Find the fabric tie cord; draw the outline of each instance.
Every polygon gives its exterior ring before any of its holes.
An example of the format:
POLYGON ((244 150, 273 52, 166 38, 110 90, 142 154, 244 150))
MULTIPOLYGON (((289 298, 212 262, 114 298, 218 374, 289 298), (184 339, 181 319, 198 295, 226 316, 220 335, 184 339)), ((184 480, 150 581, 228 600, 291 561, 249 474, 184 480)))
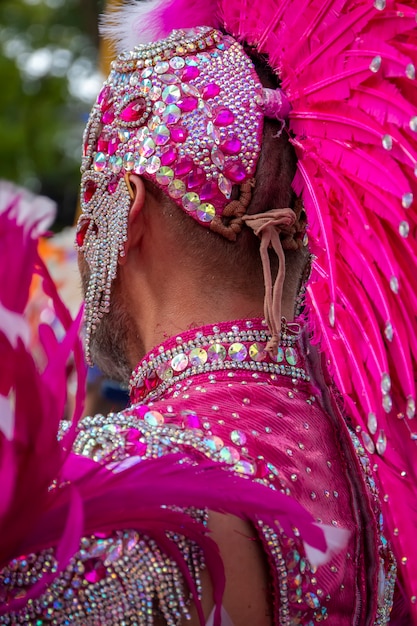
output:
POLYGON ((266 349, 272 356, 276 356, 280 339, 281 329, 282 294, 285 277, 285 257, 280 237, 280 232, 285 232, 294 225, 297 218, 295 212, 290 208, 271 210, 267 212, 242 216, 243 220, 261 240, 260 247, 260 253, 264 277, 265 290, 264 309, 264 315, 272 336, 267 344, 266 349), (270 246, 274 249, 279 261, 277 276, 273 286, 268 250, 270 246))

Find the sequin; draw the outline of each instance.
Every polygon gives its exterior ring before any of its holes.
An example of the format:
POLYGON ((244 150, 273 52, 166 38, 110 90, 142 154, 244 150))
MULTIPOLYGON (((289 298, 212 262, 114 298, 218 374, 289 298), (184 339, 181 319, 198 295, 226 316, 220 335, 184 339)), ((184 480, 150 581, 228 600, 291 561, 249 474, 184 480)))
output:
POLYGON ((232 344, 229 348, 228 353, 230 357, 233 361, 237 361, 239 362, 244 361, 247 355, 247 349, 244 344, 237 342, 232 344))
POLYGON ((174 177, 174 173, 172 169, 170 167, 164 166, 163 165, 156 173, 156 181, 160 184, 165 186, 170 184, 174 177))
POLYGON ((249 354, 252 360, 256 362, 261 362, 265 360, 267 355, 267 354, 264 348, 264 344, 263 344, 259 342, 254 342, 256 343, 251 344, 249 348, 249 354))
POLYGON ((187 367, 189 362, 188 357, 185 353, 180 353, 178 354, 172 358, 171 363, 172 368, 176 372, 180 372, 184 371, 187 367))
POLYGON ((221 361, 223 361, 226 357, 226 350, 223 345, 216 343, 215 342, 207 351, 208 359, 210 363, 221 361))
POLYGON ((148 159, 146 166, 146 172, 150 174, 155 174, 160 168, 161 167, 161 163, 160 158, 156 156, 152 156, 152 157, 148 159))
POLYGON ((285 353, 285 358, 287 362, 288 363, 293 366, 296 365, 298 359, 296 350, 293 348, 288 347, 290 348, 286 348, 285 353))
POLYGON ((206 223, 212 221, 215 215, 215 209, 213 205, 209 203, 203 203, 196 209, 196 214, 199 220, 206 223))
POLYGON ((196 210, 200 204, 200 199, 197 193, 193 192, 187 192, 182 198, 182 202, 185 209, 189 212, 197 211, 196 210))
POLYGON ((189 358, 191 365, 195 366, 199 366, 204 365, 207 361, 208 357, 207 352, 205 349, 201 348, 194 348, 194 349, 190 351, 189 358))
POLYGON ((180 89, 175 85, 168 85, 170 86, 165 87, 162 93, 162 97, 163 101, 169 104, 175 103, 180 99, 181 95, 180 89))
POLYGON ((178 199, 184 196, 186 189, 185 183, 181 180, 177 179, 175 179, 169 184, 168 189, 169 196, 175 199, 178 199))

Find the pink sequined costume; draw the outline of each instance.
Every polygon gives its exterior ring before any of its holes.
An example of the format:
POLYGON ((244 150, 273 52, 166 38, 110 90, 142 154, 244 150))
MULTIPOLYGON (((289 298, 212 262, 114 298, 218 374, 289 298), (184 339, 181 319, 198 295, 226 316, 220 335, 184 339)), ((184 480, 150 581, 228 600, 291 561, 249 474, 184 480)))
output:
MULTIPOLYGON (((251 228, 260 239, 266 290, 265 321, 241 320, 186 331, 155 348, 138 366, 131 379, 132 405, 122 413, 84 418, 79 425, 74 444, 75 458, 122 469, 120 480, 148 467, 154 457, 171 464, 169 453, 184 455, 199 467, 207 457, 240 477, 227 492, 242 500, 243 514, 254 523, 268 557, 274 624, 358 624, 417 623, 416 602, 417 564, 411 554, 416 525, 415 382, 417 355, 415 270, 417 257, 414 193, 417 167, 415 67, 416 43, 416 3, 386 0, 278 0, 256 3, 229 0, 211 5, 174 0, 169 3, 129 3, 111 16, 107 27, 122 49, 94 106, 85 134, 82 170, 82 211, 76 242, 90 269, 86 298, 87 358, 91 359, 90 341, 111 304, 111 289, 127 239, 128 216, 133 196, 129 176, 136 173, 158 188, 194 221, 234 243, 244 228, 251 228), (304 233, 294 206, 248 215, 265 120, 280 119, 299 159, 293 189, 303 200, 309 223, 307 230, 313 260, 304 313, 294 324, 280 323, 284 246, 298 246, 304 233), (249 494, 259 481, 269 487, 266 503, 285 492, 302 505, 324 526, 328 549, 333 541, 328 527, 348 531, 347 543, 326 562, 305 543, 310 527, 291 533, 291 524, 272 525, 266 511, 256 515, 249 494), (241 41, 266 57, 282 89, 264 88, 241 41), (275 251, 281 263, 273 287, 268 263, 268 247, 275 251), (320 358, 309 343, 320 344, 320 358), (398 574, 398 599, 392 603, 398 574)), ((178 624, 188 610, 189 590, 198 594, 203 563, 215 571, 209 546, 187 526, 170 537, 122 529, 137 528, 113 517, 107 528, 92 525, 69 564, 27 609, 15 594, 52 560, 51 552, 38 553, 22 570, 19 560, 5 566, 8 589, 19 606, 1 619, 7 623, 38 617, 43 610, 55 623, 96 624, 140 623, 149 624, 158 610, 168 624, 178 624)), ((208 509, 226 507, 219 493, 205 492, 204 500, 172 501, 164 494, 165 505, 192 506, 191 518, 205 524, 208 509)))

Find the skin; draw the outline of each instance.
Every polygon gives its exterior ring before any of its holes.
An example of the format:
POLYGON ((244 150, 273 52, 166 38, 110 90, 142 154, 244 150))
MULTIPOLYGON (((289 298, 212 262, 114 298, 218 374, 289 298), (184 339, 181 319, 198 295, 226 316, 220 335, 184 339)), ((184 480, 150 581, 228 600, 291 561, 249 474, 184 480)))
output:
MULTIPOLYGON (((107 374, 120 379, 132 370, 145 354, 168 337, 193 327, 235 319, 263 315, 263 292, 256 297, 222 290, 218 276, 207 271, 202 276, 190 262, 161 216, 161 212, 153 210, 156 200, 146 189, 140 177, 132 174, 130 181, 135 194, 129 216, 125 255, 119 258, 118 274, 112 296, 112 311, 100 323, 101 343, 93 351, 94 360, 107 374), (114 359, 114 350, 123 355, 119 373, 110 370, 114 359), (104 346, 109 357, 99 356, 104 346)), ((251 525, 236 517, 210 513, 209 527, 219 547, 226 571, 226 588, 223 603, 235 626, 272 626, 267 567, 264 554, 251 525)), ((207 618, 213 607, 211 580, 207 573, 203 571, 203 609, 207 618)), ((296 286, 287 285, 282 313, 291 321, 293 314, 296 286)), ((80 257, 80 268, 85 286, 88 277, 88 269, 84 260, 80 257)), ((200 623, 193 607, 191 621, 183 622, 191 626, 196 626, 200 623)))

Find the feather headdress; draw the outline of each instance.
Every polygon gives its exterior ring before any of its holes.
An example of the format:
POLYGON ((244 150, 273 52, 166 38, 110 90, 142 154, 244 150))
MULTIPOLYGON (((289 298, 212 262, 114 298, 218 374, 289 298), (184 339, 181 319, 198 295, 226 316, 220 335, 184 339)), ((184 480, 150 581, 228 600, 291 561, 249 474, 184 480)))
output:
MULTIPOLYGON (((221 28, 266 55, 292 107, 287 126, 299 161, 293 188, 303 199, 309 220, 308 236, 314 261, 307 292, 308 318, 314 342, 320 342, 326 367, 330 370, 347 412, 373 460, 400 569, 409 599, 417 596, 417 562, 408 551, 417 526, 417 429, 415 419, 417 352, 417 212, 415 203, 417 180, 417 92, 414 72, 417 56, 416 0, 270 0, 254 3, 243 0, 219 0, 215 2, 151 2, 131 2, 111 13, 103 30, 122 50, 153 39, 165 37, 172 29, 205 25, 221 28)), ((417 604, 413 618, 417 621, 417 604)))

